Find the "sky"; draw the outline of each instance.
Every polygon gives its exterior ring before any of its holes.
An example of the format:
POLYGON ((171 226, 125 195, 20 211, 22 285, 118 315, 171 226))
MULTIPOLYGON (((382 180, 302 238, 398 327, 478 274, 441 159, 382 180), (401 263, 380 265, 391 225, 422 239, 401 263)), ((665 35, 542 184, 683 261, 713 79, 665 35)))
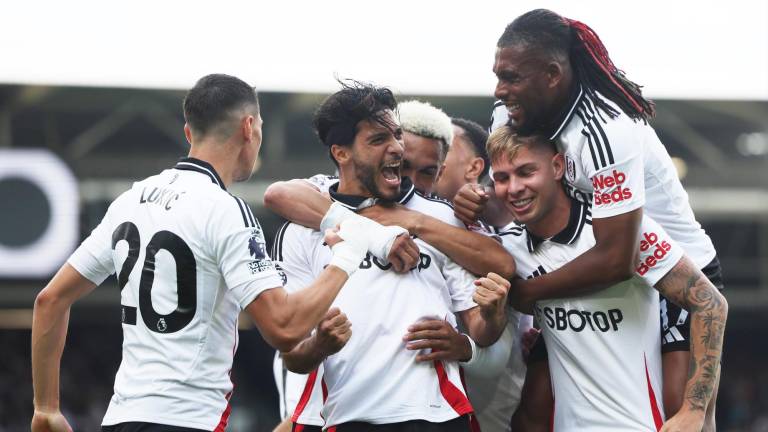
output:
POLYGON ((105 1, 53 1, 17 0, 4 3, 0 10, 0 44, 3 48, 0 83, 186 89, 204 74, 218 72, 236 75, 263 91, 328 92, 338 89, 333 76, 353 78, 391 87, 398 93, 491 96, 496 81, 491 69, 497 40, 506 25, 525 11, 543 6, 590 25, 603 40, 616 65, 644 87, 645 95, 655 98, 768 100, 768 0, 694 1, 575 1, 481 0, 471 1, 397 0, 252 1, 224 0, 213 2, 165 0, 105 1))

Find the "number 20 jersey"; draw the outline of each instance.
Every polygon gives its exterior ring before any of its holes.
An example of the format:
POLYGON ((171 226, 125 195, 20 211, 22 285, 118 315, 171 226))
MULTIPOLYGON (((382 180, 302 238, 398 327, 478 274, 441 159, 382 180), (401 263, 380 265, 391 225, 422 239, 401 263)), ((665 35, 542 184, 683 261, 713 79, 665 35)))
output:
POLYGON ((233 386, 229 376, 238 340, 237 321, 239 313, 263 291, 282 285, 282 279, 267 253, 261 228, 245 202, 229 194, 212 166, 203 161, 187 157, 170 169, 135 184, 112 203, 102 221, 69 259, 69 264, 85 277, 98 285, 111 273, 117 273, 121 292, 123 340, 123 358, 115 379, 114 392, 102 424, 110 425, 131 421, 156 423, 208 430, 224 430, 230 412, 229 401, 233 386))

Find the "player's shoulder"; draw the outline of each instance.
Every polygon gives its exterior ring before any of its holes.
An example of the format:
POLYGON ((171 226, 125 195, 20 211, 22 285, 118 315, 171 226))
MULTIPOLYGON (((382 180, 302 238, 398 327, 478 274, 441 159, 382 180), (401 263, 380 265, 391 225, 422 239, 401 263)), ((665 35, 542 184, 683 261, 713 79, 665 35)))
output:
POLYGON ((285 221, 278 229, 275 233, 271 255, 274 260, 282 262, 284 258, 283 252, 287 249, 290 250, 299 247, 308 247, 315 246, 318 241, 323 238, 322 234, 317 230, 312 229, 290 221, 285 221))
POLYGON ((320 191, 323 192, 327 192, 330 187, 338 182, 339 180, 338 176, 333 175, 329 175, 320 173, 312 176, 303 180, 309 183, 320 191))
POLYGON ((406 207, 420 212, 436 218, 442 221, 456 226, 465 227, 463 223, 455 217, 453 205, 449 201, 434 195, 426 195, 416 191, 413 197, 406 203, 406 207))
POLYGON ((502 241, 502 243, 509 251, 523 249, 527 250, 527 239, 525 233, 525 227, 515 222, 510 222, 510 223, 502 227, 495 229, 496 234, 502 241))

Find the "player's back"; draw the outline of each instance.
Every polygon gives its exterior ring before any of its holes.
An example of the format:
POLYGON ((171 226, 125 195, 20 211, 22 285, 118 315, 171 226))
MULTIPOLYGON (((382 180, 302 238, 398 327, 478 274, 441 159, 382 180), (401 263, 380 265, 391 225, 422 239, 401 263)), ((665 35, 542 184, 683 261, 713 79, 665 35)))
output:
MULTIPOLYGON (((106 249, 110 256, 93 260, 116 272, 121 292, 123 333, 123 358, 115 380, 115 391, 104 419, 105 426, 132 420, 213 430, 223 419, 225 425, 229 396, 232 389, 229 373, 237 343, 237 318, 240 310, 265 289, 282 285, 266 252, 260 227, 245 203, 226 192, 223 183, 210 165, 202 161, 186 158, 170 169, 135 184, 111 205, 102 223, 84 243, 81 249, 97 254, 106 249), (111 250, 104 247, 105 241, 111 242, 111 250)), ((79 250, 74 256, 75 267, 88 267, 79 250)))

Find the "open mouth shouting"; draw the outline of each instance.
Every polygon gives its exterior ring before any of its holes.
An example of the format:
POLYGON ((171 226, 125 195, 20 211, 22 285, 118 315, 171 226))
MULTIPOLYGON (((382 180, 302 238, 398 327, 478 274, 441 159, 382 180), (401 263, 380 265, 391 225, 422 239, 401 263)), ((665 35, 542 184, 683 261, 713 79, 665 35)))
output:
POLYGON ((395 160, 384 163, 380 171, 385 183, 390 186, 395 187, 399 187, 401 180, 401 172, 402 160, 400 159, 395 160))

